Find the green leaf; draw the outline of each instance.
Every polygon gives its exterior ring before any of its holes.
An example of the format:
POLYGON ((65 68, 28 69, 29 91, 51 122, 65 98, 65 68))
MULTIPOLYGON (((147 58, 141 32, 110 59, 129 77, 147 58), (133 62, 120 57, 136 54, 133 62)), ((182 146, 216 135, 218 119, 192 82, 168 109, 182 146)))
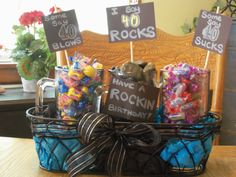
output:
POLYGON ((184 34, 186 34, 191 33, 192 29, 192 28, 189 24, 185 22, 181 27, 182 30, 184 34))
POLYGON ((45 61, 45 60, 47 57, 47 51, 41 49, 37 49, 39 50, 34 51, 31 57, 34 59, 32 60, 36 60, 45 61))
POLYGON ((17 62, 18 61, 27 56, 27 55, 24 50, 13 49, 11 53, 11 56, 10 56, 13 60, 17 62))
POLYGON ((15 34, 18 35, 20 35, 27 29, 23 26, 14 25, 12 28, 15 34))
POLYGON ((29 33, 24 33, 26 34, 20 35, 17 37, 17 44, 16 42, 17 48, 24 50, 28 50, 28 49, 30 46, 31 42, 35 40, 34 36, 33 35, 29 33))
POLYGON ((194 17, 193 20, 193 28, 195 29, 197 27, 198 21, 198 17, 194 17))
POLYGON ((219 9, 223 9, 225 6, 226 4, 227 3, 221 0, 217 0, 213 5, 213 7, 211 9, 212 12, 216 12, 218 6, 219 7, 221 8, 219 9))
POLYGON ((30 58, 23 58, 18 62, 17 67, 17 68, 19 75, 27 80, 31 80, 35 78, 34 77, 32 71, 32 62, 30 58))
POLYGON ((13 28, 15 34, 16 34, 17 38, 15 46, 11 53, 11 57, 12 57, 14 61, 18 62, 17 67, 19 74, 26 79, 38 79, 45 76, 48 76, 49 71, 56 66, 56 57, 55 53, 51 53, 48 46, 46 38, 44 29, 40 28, 36 29, 35 34, 31 34, 28 28, 21 26, 14 25, 13 28))
POLYGON ((35 79, 40 79, 40 78, 48 76, 48 72, 47 71, 45 65, 43 61, 35 60, 32 64, 32 72, 34 76, 35 79))
POLYGON ((35 51, 43 48, 43 42, 42 41, 38 39, 39 40, 35 40, 30 43, 29 49, 34 52, 35 51))

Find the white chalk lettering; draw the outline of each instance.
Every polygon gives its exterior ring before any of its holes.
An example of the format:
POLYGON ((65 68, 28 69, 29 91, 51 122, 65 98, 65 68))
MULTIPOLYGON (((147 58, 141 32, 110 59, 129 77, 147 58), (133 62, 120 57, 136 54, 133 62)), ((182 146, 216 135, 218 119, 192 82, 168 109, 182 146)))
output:
POLYGON ((113 88, 112 90, 111 88, 110 95, 110 99, 113 99, 115 96, 116 100, 119 100, 119 95, 117 95, 121 92, 117 89, 113 88))
POLYGON ((58 50, 59 48, 59 47, 58 43, 52 43, 52 46, 53 50, 58 50))
POLYGON ((137 97, 136 105, 137 107, 141 107, 146 108, 147 103, 147 99, 143 98, 137 97))
POLYGON ((111 13, 111 15, 117 15, 118 14, 118 10, 117 12, 118 8, 116 7, 110 9, 113 11, 111 13))
POLYGON ((221 16, 216 14, 216 15, 208 13, 207 11, 203 11, 201 15, 202 18, 205 19, 209 19, 216 20, 220 22, 222 21, 221 16))
POLYGON ((153 26, 149 26, 146 28, 139 29, 141 28, 139 28, 133 29, 129 31, 126 29, 125 29, 121 31, 115 30, 111 30, 110 33, 110 38, 111 42, 115 41, 119 41, 129 39, 129 38, 132 39, 150 38, 154 38, 155 36, 155 28, 153 26))
POLYGON ((154 29, 156 29, 152 26, 149 26, 149 27, 141 29, 141 31, 138 27, 137 31, 138 29, 138 34, 139 38, 146 37, 147 38, 151 38, 155 37, 154 29), (151 34, 150 32, 151 30, 151 34))
POLYGON ((139 92, 143 91, 141 92, 145 92, 145 87, 142 85, 138 90, 139 92))
POLYGON ((139 6, 127 6, 125 10, 126 13, 132 13, 139 14, 140 12, 141 11, 139 6))
POLYGON ((56 27, 59 26, 64 25, 62 24, 67 25, 68 24, 68 20, 66 19, 64 20, 59 20, 61 21, 54 20, 50 23, 52 23, 52 26, 56 27))
POLYGON ((44 19, 46 22, 50 20, 50 17, 48 16, 44 16, 44 19))
POLYGON ((131 39, 135 39, 137 36, 137 31, 135 30, 131 30, 130 33, 130 37, 131 39))
POLYGON ((129 103, 133 105, 134 103, 135 105, 136 96, 134 95, 130 95, 129 102, 129 103))
POLYGON ((119 36, 119 31, 115 30, 111 30, 110 33, 111 42, 112 41, 116 41, 116 40, 120 41, 121 39, 119 36))
POLYGON ((223 48, 223 44, 219 44, 212 42, 202 39, 201 38, 200 36, 197 36, 194 42, 195 42, 196 45, 202 46, 210 50, 213 50, 218 52, 222 54, 224 50, 223 48))
POLYGON ((152 113, 148 113, 137 111, 130 110, 119 106, 117 106, 113 104, 109 104, 108 107, 108 111, 113 112, 115 112, 121 114, 122 117, 122 114, 131 117, 143 119, 147 119, 147 118, 151 117, 152 113))
POLYGON ((52 43, 52 47, 54 50, 58 50, 59 48, 63 49, 68 48, 72 46, 75 46, 81 44, 82 41, 81 41, 80 37, 75 38, 77 39, 67 41, 63 43, 62 42, 56 43, 52 43))
POLYGON ((223 45, 224 44, 219 44, 218 47, 218 51, 219 53, 223 53, 224 50, 223 47, 224 49, 223 45))
POLYGON ((126 92, 122 92, 120 96, 121 100, 121 101, 126 102, 129 98, 128 94, 126 92))
POLYGON ((67 16, 66 13, 63 13, 59 14, 55 14, 47 16, 47 20, 45 17, 45 21, 56 20, 60 19, 64 19, 68 17, 67 16))
POLYGON ((81 41, 80 37, 75 38, 74 40, 70 41, 71 45, 74 46, 80 44, 81 44, 82 41, 81 41))
POLYGON ((151 26, 147 27, 147 29, 148 37, 151 38, 155 37, 155 28, 152 26, 151 26))
POLYGON ((147 109, 152 110, 154 110, 155 104, 155 100, 150 101, 152 100, 147 100, 147 109))
POLYGON ((123 92, 118 89, 114 88, 113 87, 110 91, 110 96, 109 96, 111 100, 114 99, 118 101, 127 102, 128 100, 128 103, 132 105, 136 105, 138 107, 149 110, 153 110, 155 106, 155 100, 150 100, 144 97, 140 97, 133 94, 129 95, 127 92, 123 91, 123 92))
POLYGON ((125 87, 130 89, 134 89, 134 83, 130 83, 124 82, 120 80, 117 78, 113 78, 112 83, 115 85, 125 87))
POLYGON ((123 31, 122 30, 120 34, 122 39, 126 39, 130 36, 129 35, 128 31, 124 30, 123 31))

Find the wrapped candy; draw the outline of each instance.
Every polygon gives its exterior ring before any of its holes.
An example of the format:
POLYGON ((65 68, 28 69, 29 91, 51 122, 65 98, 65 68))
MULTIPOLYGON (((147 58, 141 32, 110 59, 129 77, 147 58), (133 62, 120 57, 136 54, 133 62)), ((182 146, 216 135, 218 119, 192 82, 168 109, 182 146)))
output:
POLYGON ((158 84, 157 83, 157 79, 156 81, 157 76, 157 72, 154 64, 152 63, 147 63, 144 68, 143 71, 144 80, 148 83, 154 85, 156 88, 158 84))
POLYGON ((120 68, 120 70, 124 78, 130 78, 136 80, 134 81, 139 81, 143 79, 143 69, 138 65, 134 63, 128 62, 126 63, 124 63, 120 68))
POLYGON ((89 65, 87 66, 85 66, 84 70, 83 68, 83 72, 87 77, 94 78, 96 77, 96 69, 89 65))
POLYGON ((156 68, 154 64, 150 62, 148 63, 141 60, 137 60, 137 61, 133 63, 131 62, 124 63, 121 67, 114 67, 109 70, 110 73, 114 75, 119 76, 122 78, 132 80, 138 82, 144 82, 155 87, 158 87, 157 80, 157 73, 156 68))
POLYGON ((58 82, 59 83, 58 86, 58 92, 60 93, 64 93, 68 92, 68 89, 70 88, 67 87, 62 79, 59 79, 58 82))
POLYGON ((209 71, 205 70, 183 63, 176 65, 169 65, 164 68, 161 73, 163 89, 162 90, 162 103, 165 107, 164 114, 166 118, 166 122, 171 122, 176 123, 180 122, 185 123, 193 123, 206 114, 208 107, 208 102, 209 80, 209 71))
POLYGON ((74 80, 81 80, 84 76, 82 72, 79 72, 75 70, 69 70, 68 75, 68 76, 74 80))
POLYGON ((72 99, 78 101, 80 100, 82 96, 82 92, 74 88, 70 88, 68 92, 68 96, 72 99))
POLYGON ((56 83, 58 92, 57 97, 58 117, 64 120, 75 120, 79 118, 81 114, 86 113, 84 112, 92 111, 92 107, 93 101, 95 95, 94 92, 97 87, 102 84, 103 70, 103 66, 95 60, 94 62, 89 58, 82 56, 78 56, 71 58, 73 65, 69 67, 58 67, 56 70, 56 83))

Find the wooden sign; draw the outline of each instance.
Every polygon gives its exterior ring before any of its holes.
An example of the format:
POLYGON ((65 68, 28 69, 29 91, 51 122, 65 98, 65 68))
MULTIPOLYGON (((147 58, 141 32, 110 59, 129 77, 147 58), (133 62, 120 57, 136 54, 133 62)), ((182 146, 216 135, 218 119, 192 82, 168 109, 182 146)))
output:
POLYGON ((48 16, 43 16, 42 20, 43 22, 44 27, 49 48, 52 52, 57 51, 63 50, 74 47, 82 43, 82 38, 80 33, 78 24, 75 12, 75 10, 68 10, 70 11, 65 11, 58 13, 52 14, 48 16))
POLYGON ((225 49, 228 38, 231 28, 232 20, 230 17, 203 10, 202 10, 200 14, 197 27, 195 31, 195 35, 193 41, 193 45, 219 54, 223 54, 223 53, 225 49))
POLYGON ((126 119, 134 121, 146 122, 153 121, 153 118, 156 108, 157 101, 158 97, 159 89, 149 85, 143 84, 138 83, 133 81, 127 80, 121 78, 116 76, 112 76, 109 88, 109 90, 105 106, 105 112, 116 117, 120 117, 126 119))
POLYGON ((107 8, 108 29, 109 33, 109 41, 112 42, 130 41, 156 38, 156 29, 155 20, 154 7, 153 3, 143 3, 145 4, 134 5, 115 7, 107 8))

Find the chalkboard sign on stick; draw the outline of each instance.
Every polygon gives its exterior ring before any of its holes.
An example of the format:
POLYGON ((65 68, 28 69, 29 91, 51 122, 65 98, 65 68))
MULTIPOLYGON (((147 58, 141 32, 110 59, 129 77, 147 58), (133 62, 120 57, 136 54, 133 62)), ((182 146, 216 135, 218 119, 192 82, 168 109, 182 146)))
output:
POLYGON ((206 11, 205 10, 201 10, 196 30, 195 31, 195 35, 193 39, 193 45, 219 54, 223 54, 224 51, 226 47, 226 45, 231 28, 232 20, 232 18, 215 13, 206 11))
POLYGON ((154 7, 153 3, 143 3, 143 4, 115 7, 107 8, 108 32, 109 30, 109 41, 112 42, 130 41, 156 38, 156 29, 155 20, 154 7))
POLYGON ((134 121, 144 122, 148 122, 153 121, 153 118, 156 108, 157 101, 158 97, 159 89, 149 85, 145 84, 143 84, 121 78, 116 76, 112 76, 111 81, 109 86, 109 90, 105 106, 105 111, 109 114, 114 116, 123 118, 134 121))
POLYGON ((78 24, 75 12, 75 10, 68 10, 70 11, 65 11, 58 13, 52 14, 47 16, 43 16, 42 20, 43 22, 44 27, 49 48, 52 52, 63 50, 77 46, 82 43, 82 38, 80 33, 78 24))

